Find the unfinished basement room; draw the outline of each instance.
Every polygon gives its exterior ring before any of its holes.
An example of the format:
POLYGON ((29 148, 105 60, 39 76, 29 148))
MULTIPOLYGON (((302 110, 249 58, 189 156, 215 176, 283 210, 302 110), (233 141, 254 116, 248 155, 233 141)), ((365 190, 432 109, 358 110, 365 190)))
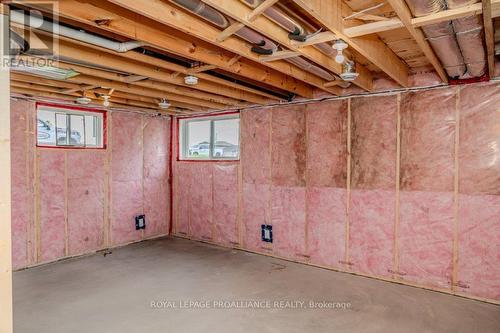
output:
POLYGON ((0 0, 0 333, 155 333, 159 332, 304 333, 500 333, 500 0, 0 0))

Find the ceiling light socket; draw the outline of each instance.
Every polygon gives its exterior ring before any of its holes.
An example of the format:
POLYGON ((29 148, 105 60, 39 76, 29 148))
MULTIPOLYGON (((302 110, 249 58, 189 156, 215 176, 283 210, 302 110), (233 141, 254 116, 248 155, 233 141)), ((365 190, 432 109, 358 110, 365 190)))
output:
POLYGON ((184 81, 186 85, 194 85, 198 84, 198 78, 195 76, 191 75, 187 75, 186 77, 185 75, 184 81))
POLYGON ((337 49, 337 54, 335 57, 335 61, 340 64, 344 63, 345 59, 345 57, 343 54, 343 50, 347 48, 348 46, 348 44, 344 41, 341 39, 337 39, 332 46, 336 51, 337 49))
POLYGON ((355 68, 355 63, 352 61, 348 60, 344 62, 342 66, 343 70, 340 76, 344 81, 354 81, 359 75, 359 73, 356 73, 355 68))
POLYGON ((81 97, 79 97, 76 99, 76 103, 83 105, 86 105, 90 104, 92 100, 90 98, 83 96, 81 97))
POLYGON ((163 98, 158 104, 159 108, 162 109, 168 109, 171 105, 171 103, 165 98, 163 98))
POLYGON ((104 100, 103 102, 103 106, 105 107, 109 107, 110 105, 110 97, 112 97, 108 95, 104 95, 102 96, 104 100))

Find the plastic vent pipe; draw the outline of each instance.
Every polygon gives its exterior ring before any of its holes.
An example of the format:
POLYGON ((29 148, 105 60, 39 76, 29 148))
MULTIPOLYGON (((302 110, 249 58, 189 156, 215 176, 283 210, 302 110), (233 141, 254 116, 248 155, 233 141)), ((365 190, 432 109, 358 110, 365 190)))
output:
POLYGON ((37 29, 62 36, 70 38, 90 44, 112 50, 120 53, 124 53, 131 50, 145 45, 144 43, 137 41, 119 42, 108 39, 90 34, 84 31, 79 30, 60 25, 56 23, 46 21, 40 17, 26 15, 23 13, 18 11, 12 10, 10 14, 11 21, 22 25, 26 25, 32 28, 37 29))

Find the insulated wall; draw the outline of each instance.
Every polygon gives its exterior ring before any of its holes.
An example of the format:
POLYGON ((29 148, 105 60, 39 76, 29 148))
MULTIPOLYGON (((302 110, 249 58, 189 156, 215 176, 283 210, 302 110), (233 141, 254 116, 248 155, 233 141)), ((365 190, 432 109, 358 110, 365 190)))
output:
POLYGON ((18 269, 71 256, 89 253, 143 239, 168 234, 169 202, 168 198, 169 134, 169 119, 155 118, 136 113, 107 112, 108 145, 106 149, 69 149, 36 147, 36 106, 34 102, 13 99, 11 105, 12 158, 12 191, 13 266, 18 269), (135 231, 135 215, 146 214, 146 230, 135 231))
POLYGON ((500 88, 497 83, 483 83, 380 96, 358 97, 298 105, 279 106, 241 111, 241 158, 239 162, 202 162, 174 161, 174 233, 180 236, 252 251, 329 268, 499 303, 500 301, 500 88), (265 223, 273 226, 273 243, 261 242, 261 227, 265 223))

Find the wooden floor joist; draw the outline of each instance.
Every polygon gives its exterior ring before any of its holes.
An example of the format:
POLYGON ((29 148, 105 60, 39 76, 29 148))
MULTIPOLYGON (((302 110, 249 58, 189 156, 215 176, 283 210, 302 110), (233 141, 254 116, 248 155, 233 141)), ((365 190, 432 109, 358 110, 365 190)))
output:
MULTIPOLYGON (((289 53, 292 57, 296 54, 301 56, 321 67, 334 73, 339 74, 343 71, 341 64, 336 63, 332 57, 323 53, 317 49, 312 47, 308 48, 299 48, 289 39, 289 32, 282 28, 265 16, 260 16, 251 21, 246 18, 251 14, 252 10, 238 0, 201 0, 206 4, 226 15, 242 23, 266 37, 277 42, 290 50, 282 53, 274 52, 274 54, 269 56, 260 56, 261 60, 271 61, 275 55, 277 59, 287 59, 280 56, 282 55, 287 56, 289 53)), ((373 80, 370 72, 358 63, 356 69, 360 75, 353 83, 366 90, 371 90, 373 80)), ((332 87, 332 93, 340 93, 337 88, 335 91, 332 87)), ((325 88, 323 81, 322 88, 325 88)))
POLYGON ((403 23, 409 32, 415 40, 427 58, 434 68, 436 72, 443 82, 448 83, 448 78, 439 60, 432 49, 420 28, 414 28, 411 22, 412 15, 404 0, 388 0, 389 3, 395 11, 400 19, 403 23))
MULTIPOLYGON (((197 61, 218 66, 222 70, 244 77, 305 97, 313 97, 313 90, 311 86, 287 75, 290 70, 290 65, 277 67, 275 62, 272 69, 250 63, 241 58, 232 65, 228 65, 229 61, 234 57, 235 53, 243 56, 251 51, 246 47, 246 43, 232 37, 220 45, 226 44, 231 40, 230 45, 236 44, 234 49, 239 51, 234 53, 223 51, 211 44, 219 44, 216 40, 220 32, 217 28, 181 12, 180 10, 167 3, 155 0, 146 2, 131 1, 126 3, 115 2, 132 10, 132 12, 106 1, 88 0, 84 3, 74 0, 60 0, 58 4, 58 13, 63 17, 92 26, 96 26, 95 21, 103 17, 118 18, 109 25, 105 26, 99 26, 100 29, 128 38, 141 40, 157 48, 197 61), (190 41, 189 34, 196 37, 202 34, 209 36, 203 41, 194 43, 190 41), (147 19, 136 20, 137 15, 146 9, 147 19), (155 18, 162 24, 153 22, 155 18), (243 54, 239 49, 247 49, 243 54), (207 38, 211 41, 210 44, 206 42, 207 38), (171 28, 166 28, 165 23, 171 28)), ((253 55, 254 60, 258 61, 257 56, 253 55)))
POLYGON ((408 82, 409 68, 386 44, 377 38, 351 38, 343 33, 344 24, 341 14, 345 13, 347 17, 352 12, 342 0, 316 0, 314 1, 292 0, 299 6, 306 11, 319 22, 346 42, 347 44, 380 69, 400 85, 404 87, 408 86, 408 82))

